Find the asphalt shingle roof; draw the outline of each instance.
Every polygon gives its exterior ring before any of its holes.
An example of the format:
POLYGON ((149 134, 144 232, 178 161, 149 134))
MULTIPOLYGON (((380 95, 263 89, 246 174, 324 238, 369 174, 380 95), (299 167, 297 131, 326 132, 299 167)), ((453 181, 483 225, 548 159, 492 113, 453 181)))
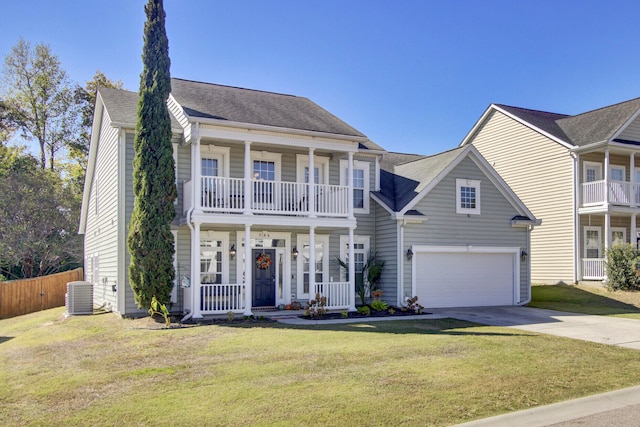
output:
MULTIPOLYGON (((103 100, 106 109, 112 121, 121 124, 125 124, 135 126, 137 119, 138 97, 138 93, 120 89, 101 87, 98 90, 103 100)), ((181 127, 178 121, 171 114, 172 129, 180 129, 181 127)))
POLYGON ((188 116, 192 117, 207 118, 237 122, 335 134, 365 138, 365 135, 308 99, 303 97, 220 85, 173 78, 171 78, 172 94, 188 116))
POLYGON ((611 139, 622 127, 640 108, 640 97, 631 100, 572 116, 567 115, 527 109, 499 104, 495 105, 534 126, 571 145, 578 146, 607 141, 611 139))
POLYGON ((399 212, 405 207, 428 185, 467 148, 459 147, 454 149, 430 156, 420 156, 412 154, 393 153, 388 157, 386 166, 381 171, 381 188, 379 192, 373 193, 394 212, 399 212), (399 163, 390 167, 393 160, 399 163))

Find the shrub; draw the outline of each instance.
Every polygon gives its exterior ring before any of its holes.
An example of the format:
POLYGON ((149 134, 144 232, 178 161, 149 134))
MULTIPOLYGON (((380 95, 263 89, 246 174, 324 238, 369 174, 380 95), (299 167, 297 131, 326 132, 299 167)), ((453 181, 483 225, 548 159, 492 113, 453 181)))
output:
POLYGON ((415 296, 412 298, 407 298, 407 306, 406 308, 411 311, 413 311, 417 314, 421 314, 424 307, 418 303, 417 304, 418 298, 419 297, 415 296))
POLYGON ((373 310, 380 311, 386 310, 388 308, 388 304, 382 300, 376 299, 370 303, 370 305, 373 310))
POLYGON ((319 293, 316 293, 315 299, 310 301, 308 307, 306 307, 305 312, 305 316, 316 317, 325 315, 327 311, 325 307, 327 298, 323 296, 321 297, 319 293))
POLYGON ((640 252, 634 245, 625 243, 625 244, 616 245, 609 248, 606 253, 606 257, 605 266, 607 278, 605 285, 607 289, 611 291, 620 290, 640 290, 640 276, 638 276, 638 269, 640 262, 640 252))
POLYGON ((356 308, 358 313, 366 316, 370 315, 370 310, 369 306, 361 306, 356 308))

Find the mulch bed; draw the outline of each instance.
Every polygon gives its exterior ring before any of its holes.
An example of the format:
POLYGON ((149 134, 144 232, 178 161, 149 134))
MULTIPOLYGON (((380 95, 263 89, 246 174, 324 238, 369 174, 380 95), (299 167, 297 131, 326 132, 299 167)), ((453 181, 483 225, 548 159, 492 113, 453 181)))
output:
POLYGON ((363 319, 375 317, 392 317, 409 316, 419 314, 431 314, 423 311, 419 313, 411 310, 403 310, 400 308, 392 307, 393 313, 389 312, 389 310, 371 310, 369 315, 362 314, 358 312, 348 312, 347 317, 342 314, 345 312, 332 312, 317 316, 310 316, 304 315, 298 317, 308 320, 328 320, 333 319, 356 318, 363 318, 363 319))

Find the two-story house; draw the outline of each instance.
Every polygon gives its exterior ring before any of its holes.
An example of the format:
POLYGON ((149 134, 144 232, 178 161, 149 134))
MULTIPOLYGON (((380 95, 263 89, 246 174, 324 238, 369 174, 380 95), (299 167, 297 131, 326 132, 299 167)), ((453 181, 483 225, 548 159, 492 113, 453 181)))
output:
POLYGON ((462 142, 461 146, 473 145, 491 164, 535 215, 545 219, 545 226, 532 232, 532 279, 539 282, 552 283, 560 282, 573 283, 585 280, 601 280, 605 279, 604 260, 606 248, 620 242, 638 243, 637 216, 640 212, 640 163, 636 157, 640 150, 640 98, 628 101, 572 116, 495 104, 490 105, 462 142))
MULTIPOLYGON (((530 229, 538 222, 473 146, 429 157, 390 154, 349 125, 306 98, 172 78, 172 91, 167 103, 172 116, 173 143, 178 196, 172 229, 175 240, 173 308, 194 318, 231 312, 249 314, 258 309, 273 309, 298 301, 304 304, 318 293, 327 297, 327 308, 355 310, 357 276, 373 251, 386 262, 383 277, 384 299, 393 304, 403 304, 411 295, 420 295, 424 306, 518 304, 528 301, 530 280, 527 256, 530 229), (485 281, 472 280, 477 267, 486 272, 485 281), (491 267, 504 266, 501 275, 481 265, 488 260, 491 267), (469 300, 466 295, 488 294, 485 298, 469 300), (349 274, 335 259, 347 261, 349 274), (442 286, 447 298, 435 298, 442 286)), ((94 301, 124 315, 137 315, 146 312, 136 306, 128 280, 127 228, 133 207, 132 164, 138 94, 121 90, 100 88, 97 96, 80 228, 85 237, 85 273, 94 286, 94 301)))

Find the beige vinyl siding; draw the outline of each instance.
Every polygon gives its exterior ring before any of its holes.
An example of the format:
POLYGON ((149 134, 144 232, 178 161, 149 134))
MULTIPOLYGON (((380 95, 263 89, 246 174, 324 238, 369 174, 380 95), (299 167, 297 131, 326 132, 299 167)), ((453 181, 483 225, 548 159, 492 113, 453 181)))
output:
POLYGON ((617 138, 620 139, 632 141, 640 141, 640 117, 636 117, 624 130, 617 138))
POLYGON ((103 305, 117 310, 116 294, 111 286, 117 283, 118 271, 117 259, 118 249, 117 229, 118 225, 118 188, 117 173, 119 129, 112 127, 108 113, 104 110, 100 130, 94 174, 88 207, 84 247, 87 264, 85 268, 88 278, 94 277, 91 268, 91 257, 97 256, 99 275, 97 283, 94 283, 94 304, 103 305))
POLYGON ((176 214, 181 217, 184 213, 184 183, 191 179, 191 145, 178 145, 178 160, 176 165, 177 171, 177 179, 178 201, 176 208, 176 214))
POLYGON ((495 110, 470 141, 502 177, 516 194, 536 217, 544 222, 533 230, 531 238, 531 272, 533 282, 557 282, 574 283, 573 190, 573 161, 567 148, 543 135, 495 110))
MULTIPOLYGON (((406 224, 404 228, 404 239, 406 248, 415 245, 444 246, 465 246, 512 247, 527 248, 527 229, 511 227, 511 219, 519 213, 471 159, 466 157, 414 207, 426 216, 426 221, 421 224, 406 224), (480 180, 480 199, 481 213, 478 215, 456 214, 456 178, 480 180)), ((520 298, 523 302, 529 298, 529 273, 526 263, 520 263, 520 298)), ((411 294, 412 279, 411 274, 411 263, 406 262, 404 268, 404 289, 405 295, 411 294)), ((429 302, 422 302, 424 306, 429 302)))
MULTIPOLYGON (((587 214, 583 215, 580 215, 579 230, 580 230, 579 237, 579 257, 584 257, 585 244, 584 237, 584 231, 585 227, 599 227, 601 235, 601 249, 602 257, 606 256, 605 255, 605 218, 603 214, 587 214)), ((626 231, 626 242, 636 243, 635 242, 631 235, 631 218, 627 216, 611 215, 610 220, 610 228, 624 228, 626 231)))

